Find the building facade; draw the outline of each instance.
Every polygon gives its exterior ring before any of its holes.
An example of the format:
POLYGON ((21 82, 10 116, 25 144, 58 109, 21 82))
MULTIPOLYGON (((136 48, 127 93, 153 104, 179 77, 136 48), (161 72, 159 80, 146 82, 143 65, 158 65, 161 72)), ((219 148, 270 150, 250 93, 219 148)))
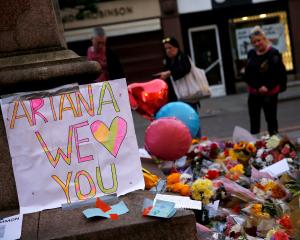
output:
POLYGON ((91 39, 94 27, 103 26, 108 37, 108 43, 118 55, 123 66, 128 83, 135 82, 141 82, 151 80, 153 74, 161 71, 163 65, 162 61, 163 55, 161 43, 161 39, 163 35, 161 25, 161 13, 159 0, 133 0, 103 1, 95 0, 91 6, 73 6, 67 2, 62 0, 65 5, 61 4, 61 15, 64 26, 66 40, 69 48, 73 50, 81 56, 86 56, 87 49, 91 44, 91 39))
POLYGON ((289 85, 300 79, 300 30, 300 21, 299 17, 300 7, 300 0, 159 0, 121 0, 97 3, 97 11, 93 14, 87 15, 86 19, 73 20, 72 9, 62 9, 66 37, 69 47, 81 55, 85 55, 86 48, 90 45, 90 35, 94 26, 101 25, 106 29, 112 45, 119 55, 123 64, 128 82, 150 81, 152 74, 162 69, 163 50, 161 44, 161 40, 164 35, 176 36, 183 48, 191 57, 197 66, 206 70, 207 77, 214 96, 221 96, 236 93, 243 81, 243 74, 247 56, 247 52, 251 47, 248 36, 250 29, 257 25, 262 26, 268 37, 276 48, 282 53, 284 62, 289 74, 289 85))
POLYGON ((299 31, 296 30, 299 25, 299 18, 295 12, 300 10, 299 5, 299 1, 291 0, 287 1, 275 0, 204 0, 200 1, 192 0, 177 0, 178 10, 183 41, 186 51, 190 53, 197 66, 206 69, 208 79, 214 95, 219 96, 227 94, 235 93, 239 84, 243 81, 243 75, 248 51, 252 47, 248 38, 249 32, 254 26, 259 25, 263 28, 267 36, 275 47, 282 53, 284 63, 288 71, 290 80, 299 79, 299 73, 300 69, 298 51, 299 53, 299 31))

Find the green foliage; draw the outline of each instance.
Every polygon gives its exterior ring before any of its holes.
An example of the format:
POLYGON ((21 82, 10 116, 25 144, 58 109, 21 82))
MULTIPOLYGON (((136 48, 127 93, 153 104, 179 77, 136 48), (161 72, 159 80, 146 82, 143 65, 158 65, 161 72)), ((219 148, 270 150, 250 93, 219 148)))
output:
POLYGON ((273 201, 268 199, 263 205, 263 212, 266 212, 270 214, 270 216, 274 217, 278 217, 280 214, 280 208, 277 206, 276 205, 273 201))
POLYGON ((295 180, 293 180, 289 181, 286 185, 286 186, 293 195, 294 197, 299 196, 300 196, 300 172, 295 180))

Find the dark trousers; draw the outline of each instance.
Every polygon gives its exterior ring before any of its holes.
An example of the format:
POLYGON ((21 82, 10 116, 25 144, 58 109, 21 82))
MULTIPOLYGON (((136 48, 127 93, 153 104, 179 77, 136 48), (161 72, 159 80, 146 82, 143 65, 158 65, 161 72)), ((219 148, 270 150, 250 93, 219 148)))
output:
POLYGON ((260 123, 261 109, 263 109, 265 117, 267 124, 269 134, 272 135, 278 133, 277 109, 278 99, 278 94, 277 94, 270 96, 266 96, 249 94, 248 101, 248 107, 250 119, 250 126, 251 132, 252 134, 256 134, 260 132, 260 123))

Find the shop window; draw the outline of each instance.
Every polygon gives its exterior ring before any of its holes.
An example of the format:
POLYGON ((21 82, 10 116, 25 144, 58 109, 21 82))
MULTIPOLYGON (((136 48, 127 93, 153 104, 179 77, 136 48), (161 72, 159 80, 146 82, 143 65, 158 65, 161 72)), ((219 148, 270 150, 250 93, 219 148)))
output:
POLYGON ((287 16, 286 12, 282 11, 279 12, 267 13, 251 16, 246 16, 229 20, 233 60, 234 62, 234 68, 236 77, 238 80, 242 79, 244 72, 245 65, 247 60, 247 53, 252 47, 250 42, 249 35, 250 31, 253 27, 258 25, 262 27, 268 38, 272 43, 272 45, 280 51, 287 71, 291 71, 294 69, 292 55, 291 44, 288 25, 287 16))

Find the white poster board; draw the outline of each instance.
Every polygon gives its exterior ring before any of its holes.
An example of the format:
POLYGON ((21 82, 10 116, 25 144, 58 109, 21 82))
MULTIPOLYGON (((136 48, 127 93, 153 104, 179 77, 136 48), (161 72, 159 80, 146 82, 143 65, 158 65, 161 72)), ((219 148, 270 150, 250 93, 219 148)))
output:
POLYGON ((21 213, 29 213, 59 207, 65 203, 71 203, 109 194, 122 195, 135 190, 144 188, 144 182, 139 154, 133 122, 128 97, 127 87, 125 79, 82 86, 76 92, 36 99, 10 102, 4 99, 0 102, 6 129, 16 183, 21 213))
MULTIPOLYGON (((279 50, 281 53, 287 50, 286 49, 285 33, 283 24, 279 23, 275 23, 277 24, 273 24, 263 25, 262 27, 268 39, 272 42, 272 46, 279 50)), ((247 54, 249 50, 253 48, 250 41, 249 36, 251 31, 253 27, 249 28, 244 28, 236 29, 236 40, 238 55, 239 60, 247 59, 247 54)))

